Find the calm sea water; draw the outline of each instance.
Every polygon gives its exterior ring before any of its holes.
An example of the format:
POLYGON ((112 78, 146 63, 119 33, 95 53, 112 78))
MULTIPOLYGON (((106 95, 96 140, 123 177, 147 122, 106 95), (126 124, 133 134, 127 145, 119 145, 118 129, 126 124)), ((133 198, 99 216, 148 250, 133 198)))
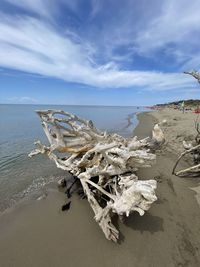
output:
POLYGON ((131 136, 133 130, 137 124, 136 112, 148 111, 146 108, 140 107, 119 107, 97 106, 65 106, 43 105, 1 105, 0 106, 0 191, 0 211, 1 211, 15 203, 19 200, 33 192, 41 188, 45 185, 66 175, 64 171, 60 170, 48 159, 42 156, 37 156, 31 159, 28 158, 28 153, 34 149, 34 141, 40 139, 43 143, 47 143, 39 118, 35 112, 35 110, 42 109, 61 109, 77 115, 83 118, 92 120, 99 129, 109 132, 115 132, 126 137, 131 136))

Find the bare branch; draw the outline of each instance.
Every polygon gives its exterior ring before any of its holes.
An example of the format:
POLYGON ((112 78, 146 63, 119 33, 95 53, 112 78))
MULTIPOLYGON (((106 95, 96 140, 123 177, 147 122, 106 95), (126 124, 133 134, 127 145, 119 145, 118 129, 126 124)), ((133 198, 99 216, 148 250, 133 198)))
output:
POLYGON ((197 79, 197 80, 200 84, 200 73, 194 70, 195 71, 184 71, 184 73, 192 76, 196 79, 197 79))

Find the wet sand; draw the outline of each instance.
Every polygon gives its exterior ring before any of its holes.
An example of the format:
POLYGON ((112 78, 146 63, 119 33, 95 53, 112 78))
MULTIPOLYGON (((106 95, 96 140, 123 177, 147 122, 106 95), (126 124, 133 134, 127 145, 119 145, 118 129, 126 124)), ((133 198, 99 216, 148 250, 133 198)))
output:
MULTIPOLYGON (((151 267, 200 266, 200 208, 195 197, 196 192, 189 188, 197 186, 198 178, 193 179, 181 178, 170 175, 176 157, 167 149, 158 153, 157 164, 151 168, 139 170, 139 176, 143 179, 151 179, 155 178, 158 182, 157 194, 158 200, 145 215, 141 217, 136 213, 125 219, 124 224, 115 219, 115 224, 118 224, 121 234, 119 244, 107 241, 93 218, 93 213, 86 200, 79 200, 78 196, 73 195, 71 209, 67 212, 62 212, 61 207, 65 201, 65 195, 56 189, 51 189, 46 198, 39 201, 26 201, 14 208, 7 211, 0 216, 0 267, 13 266, 17 267, 32 266, 81 267, 100 266, 119 267, 124 266, 129 267, 151 267)), ((153 117, 147 113, 141 113, 139 117, 140 123, 134 132, 139 136, 149 135, 153 125, 158 118, 153 117)))

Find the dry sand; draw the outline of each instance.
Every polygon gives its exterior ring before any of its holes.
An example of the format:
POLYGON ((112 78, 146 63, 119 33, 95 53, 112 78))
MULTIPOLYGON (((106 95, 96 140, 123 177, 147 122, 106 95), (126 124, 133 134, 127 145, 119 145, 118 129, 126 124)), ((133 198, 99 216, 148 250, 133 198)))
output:
POLYGON ((193 113, 190 110, 184 113, 180 112, 182 111, 166 108, 165 109, 153 112, 150 113, 155 117, 158 122, 162 122, 163 120, 167 120, 165 127, 163 124, 162 128, 164 132, 166 139, 166 141, 165 146, 166 150, 170 151, 176 154, 179 153, 183 152, 183 148, 182 141, 184 140, 189 142, 193 140, 194 140, 195 137, 197 132, 196 133, 195 126, 195 121, 197 118, 200 123, 200 118, 197 114, 193 113))
MULTIPOLYGON (((8 211, 0 216, 0 267, 6 267, 10 266, 19 267, 29 266, 40 267, 65 267, 88 267, 92 266, 117 267, 169 267, 184 266, 195 267, 200 266, 200 208, 196 200, 194 191, 189 188, 198 186, 198 178, 193 179, 179 178, 171 175, 171 171, 176 158, 171 152, 166 149, 158 155, 157 164, 151 168, 140 170, 139 176, 145 179, 157 178, 158 184, 157 194, 158 200, 144 216, 140 217, 137 213, 133 213, 123 224, 115 219, 115 223, 119 225, 121 233, 120 244, 115 244, 106 240, 100 229, 93 219, 93 213, 86 200, 79 200, 77 196, 73 196, 71 208, 68 212, 61 212, 60 208, 65 199, 65 195, 53 188, 45 199, 38 201, 27 201, 8 211)), ((138 136, 149 135, 156 119, 161 119, 165 117, 170 121, 171 119, 170 110, 165 113, 153 113, 154 117, 146 113, 139 115, 140 123, 135 132, 138 136)), ((176 125, 165 127, 164 131, 170 135, 176 125)), ((184 129, 189 121, 184 119, 184 129)), ((174 122, 179 124, 182 119, 174 122)))

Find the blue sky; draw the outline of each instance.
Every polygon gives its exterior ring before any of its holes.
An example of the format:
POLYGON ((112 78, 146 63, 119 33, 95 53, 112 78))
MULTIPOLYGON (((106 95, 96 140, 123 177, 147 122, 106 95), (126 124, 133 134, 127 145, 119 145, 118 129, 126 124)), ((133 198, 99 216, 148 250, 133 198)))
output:
POLYGON ((0 11, 0 103, 41 104, 116 105, 149 105, 181 99, 199 98, 200 92, 199 84, 190 76, 182 74, 183 70, 199 69, 200 63, 200 13, 199 0, 190 1, 186 0, 53 0, 1 0, 0 11))

